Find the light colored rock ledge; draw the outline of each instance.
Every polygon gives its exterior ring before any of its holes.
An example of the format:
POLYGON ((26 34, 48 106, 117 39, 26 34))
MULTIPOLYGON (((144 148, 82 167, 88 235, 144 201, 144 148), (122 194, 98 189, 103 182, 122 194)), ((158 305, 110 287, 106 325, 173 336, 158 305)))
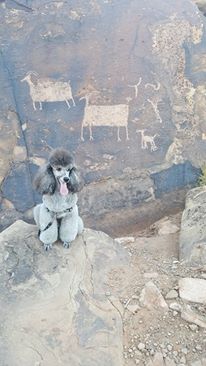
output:
POLYGON ((49 253, 44 251, 37 237, 37 230, 35 226, 27 224, 22 221, 18 221, 0 234, 0 290, 1 294, 0 303, 1 312, 0 317, 1 330, 0 347, 0 359, 10 366, 54 366, 68 365, 77 366, 122 366, 122 339, 123 329, 121 309, 121 305, 117 298, 121 295, 121 287, 112 294, 109 284, 109 275, 113 269, 122 271, 128 263, 127 255, 118 243, 105 234, 86 229, 81 237, 77 238, 69 249, 64 249, 59 242, 49 253))

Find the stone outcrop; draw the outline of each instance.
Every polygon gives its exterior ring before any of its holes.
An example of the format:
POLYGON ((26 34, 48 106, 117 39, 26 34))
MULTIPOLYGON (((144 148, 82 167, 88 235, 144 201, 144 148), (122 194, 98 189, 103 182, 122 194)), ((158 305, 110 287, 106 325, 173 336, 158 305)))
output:
POLYGON ((87 186, 80 198, 81 214, 89 226, 108 229, 105 217, 112 227, 110 216, 114 217, 114 226, 119 220, 119 210, 123 211, 125 225, 157 219, 170 209, 174 210, 182 206, 184 199, 184 190, 195 184, 204 160, 206 133, 205 104, 206 100, 205 85, 206 76, 205 51, 205 19, 195 3, 188 0, 154 0, 146 6, 144 0, 137 1, 127 0, 119 2, 115 0, 67 1, 30 0, 12 1, 0 1, 0 81, 1 85, 0 98, 0 162, 1 204, 0 219, 3 228, 13 221, 12 217, 27 217, 27 212, 41 199, 33 192, 31 182, 38 167, 46 159, 52 148, 62 146, 71 150, 76 156, 76 160, 83 170, 87 186), (14 206, 5 210, 5 200, 14 206), (163 205, 167 199, 167 208, 163 205))
POLYGON ((4 365, 14 366, 31 365, 51 366, 55 365, 114 366, 123 366, 122 353, 122 342, 123 330, 121 305, 118 299, 121 294, 121 288, 111 291, 109 276, 115 266, 115 271, 125 271, 128 263, 128 257, 118 243, 105 234, 87 229, 72 245, 69 250, 65 250, 58 242, 49 253, 45 252, 37 238, 37 228, 22 221, 18 221, 0 234, 0 306, 1 310, 0 319, 1 326, 0 349, 0 360, 4 361, 4 365))
POLYGON ((198 265, 205 265, 206 261, 206 229, 205 225, 206 205, 206 191, 205 187, 199 187, 189 191, 186 197, 185 209, 182 216, 180 235, 180 259, 184 260, 191 264, 198 265))

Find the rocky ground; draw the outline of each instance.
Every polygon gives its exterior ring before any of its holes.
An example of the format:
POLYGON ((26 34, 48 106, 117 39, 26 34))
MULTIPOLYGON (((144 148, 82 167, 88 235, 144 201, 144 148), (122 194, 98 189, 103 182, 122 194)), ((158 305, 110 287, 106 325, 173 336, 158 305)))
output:
POLYGON ((206 365, 206 267, 192 268, 188 267, 178 260, 179 233, 181 213, 159 221, 142 233, 137 233, 130 237, 118 239, 128 251, 131 258, 131 271, 127 279, 128 283, 124 288, 121 302, 123 307, 124 351, 124 366, 140 365, 155 366, 182 366, 186 365, 197 366, 206 365))
POLYGON ((192 267, 178 260, 181 213, 161 219, 143 232, 134 232, 131 236, 112 239, 104 233, 86 229, 82 237, 78 238, 69 250, 65 250, 58 242, 49 254, 44 251, 37 237, 37 231, 35 226, 18 221, 0 234, 0 306, 1 310, 0 319, 1 323, 0 346, 0 366, 54 366, 58 365, 89 366, 202 366, 206 365, 206 266, 192 267))

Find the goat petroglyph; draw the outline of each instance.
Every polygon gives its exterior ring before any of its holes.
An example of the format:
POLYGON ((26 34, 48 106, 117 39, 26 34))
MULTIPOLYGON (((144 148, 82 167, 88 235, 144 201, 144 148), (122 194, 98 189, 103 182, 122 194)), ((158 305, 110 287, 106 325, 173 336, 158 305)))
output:
POLYGON ((145 135, 145 129, 140 129, 142 130, 136 130, 136 132, 141 134, 141 148, 144 149, 148 149, 150 145, 150 151, 152 152, 157 150, 158 148, 154 141, 157 136, 159 136, 158 134, 152 135, 154 136, 149 135, 145 135))
POLYGON ((42 102, 55 102, 64 101, 67 105, 68 109, 70 109, 70 105, 69 100, 73 101, 72 102, 75 108, 75 102, 73 98, 71 86, 70 81, 64 82, 49 78, 40 78, 36 72, 30 71, 21 81, 21 82, 25 81, 29 84, 30 94, 33 104, 34 111, 36 108, 36 103, 39 103, 40 110, 42 110, 42 102))
POLYGON ((84 127, 88 127, 90 134, 90 141, 93 140, 92 129, 93 126, 104 127, 102 126, 117 127, 117 140, 121 142, 119 131, 120 127, 124 127, 126 134, 126 140, 129 140, 128 129, 128 125, 129 107, 127 104, 107 105, 99 105, 89 104, 89 94, 79 99, 85 99, 85 106, 84 115, 81 127, 81 140, 84 141, 84 127))

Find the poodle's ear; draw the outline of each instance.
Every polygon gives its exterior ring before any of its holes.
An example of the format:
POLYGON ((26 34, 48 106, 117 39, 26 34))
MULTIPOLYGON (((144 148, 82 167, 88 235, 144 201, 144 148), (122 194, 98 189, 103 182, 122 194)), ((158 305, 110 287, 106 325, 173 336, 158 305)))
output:
POLYGON ((84 181, 80 172, 78 168, 74 166, 71 170, 70 175, 70 180, 68 184, 69 188, 70 191, 74 193, 81 191, 84 185, 84 181))
POLYGON ((34 179, 33 186, 34 184, 34 187, 41 195, 48 194, 52 195, 54 192, 56 188, 56 182, 51 165, 49 164, 47 164, 45 165, 39 169, 34 179))

